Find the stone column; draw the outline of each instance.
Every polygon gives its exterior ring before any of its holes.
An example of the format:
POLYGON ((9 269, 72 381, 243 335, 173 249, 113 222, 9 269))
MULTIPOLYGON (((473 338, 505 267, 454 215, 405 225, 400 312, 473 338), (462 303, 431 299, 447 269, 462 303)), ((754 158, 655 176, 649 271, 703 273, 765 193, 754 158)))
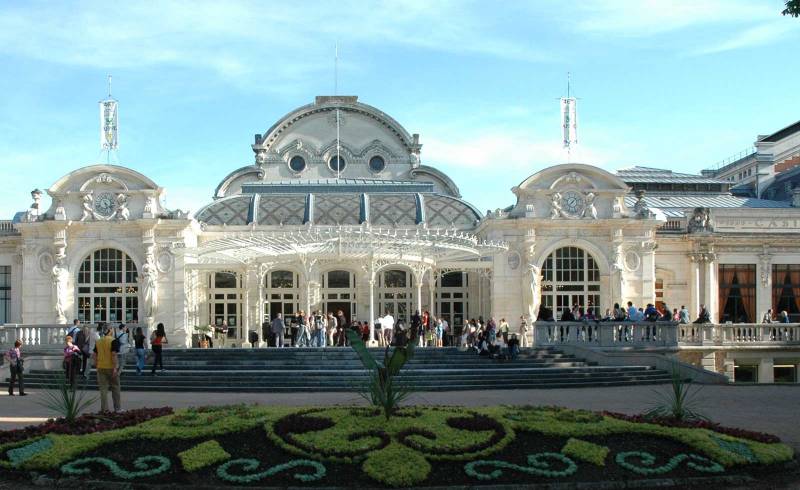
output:
POLYGON ((704 295, 704 301, 712 323, 719 321, 718 308, 718 291, 717 268, 716 253, 710 252, 705 254, 705 272, 704 295))
POLYGON ((758 376, 757 383, 774 383, 774 358, 761 358, 758 367, 758 376))
MULTIPOLYGON (((767 247, 764 247, 764 252, 759 255, 759 259, 757 267, 757 279, 758 277, 756 296, 757 305, 754 319, 752 320, 756 323, 760 323, 765 313, 773 307, 772 302, 772 256, 768 251, 767 247)), ((780 313, 773 311, 773 315, 780 313)))
POLYGON ((436 277, 433 269, 431 269, 428 276, 429 298, 429 312, 432 317, 436 315, 435 300, 435 291, 436 277))
POLYGON ((701 274, 702 254, 689 254, 691 270, 689 289, 690 297, 688 308, 691 316, 696 316, 699 312, 701 288, 701 274))
POLYGON ((374 273, 372 273, 369 280, 369 346, 373 346, 377 343, 375 337, 375 327, 374 323, 375 317, 375 313, 374 309, 375 305, 374 291, 375 287, 375 277, 374 273))

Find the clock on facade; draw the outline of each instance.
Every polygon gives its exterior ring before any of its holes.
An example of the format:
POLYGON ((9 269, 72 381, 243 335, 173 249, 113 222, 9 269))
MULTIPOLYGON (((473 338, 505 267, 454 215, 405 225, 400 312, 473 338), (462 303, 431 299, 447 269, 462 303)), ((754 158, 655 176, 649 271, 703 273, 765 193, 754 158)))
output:
POLYGON ((568 191, 562 194, 561 204, 563 212, 571 216, 580 216, 584 207, 584 199, 582 195, 574 191, 568 191))
POLYGON ((94 208, 96 213, 101 216, 105 217, 109 217, 113 215, 116 207, 116 202, 114 196, 110 193, 101 193, 95 198, 94 203, 94 208))

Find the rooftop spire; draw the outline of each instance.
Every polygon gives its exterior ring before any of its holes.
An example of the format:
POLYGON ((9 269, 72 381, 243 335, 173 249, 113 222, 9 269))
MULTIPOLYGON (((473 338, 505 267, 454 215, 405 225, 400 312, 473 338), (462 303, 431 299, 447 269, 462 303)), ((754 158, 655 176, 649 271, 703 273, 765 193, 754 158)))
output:
POLYGON ((110 156, 112 151, 116 152, 118 149, 118 101, 112 97, 111 90, 111 83, 112 77, 109 73, 107 80, 108 94, 107 98, 99 102, 100 108, 101 152, 105 150, 107 163, 110 163, 110 156))
POLYGON ((562 140, 563 146, 567 151, 568 162, 572 151, 577 144, 577 109, 576 98, 571 96, 571 75, 568 71, 567 76, 567 96, 560 98, 562 133, 562 140))

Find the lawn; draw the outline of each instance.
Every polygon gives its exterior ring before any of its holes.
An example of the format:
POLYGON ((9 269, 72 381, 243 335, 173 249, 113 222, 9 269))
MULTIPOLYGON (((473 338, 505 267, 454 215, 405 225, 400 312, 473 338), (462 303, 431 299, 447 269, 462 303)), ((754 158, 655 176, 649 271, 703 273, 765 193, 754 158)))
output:
POLYGON ((29 479, 42 474, 55 485, 68 485, 67 479, 208 486, 213 485, 392 487, 606 481, 668 478, 680 482, 753 479, 795 472, 793 450, 772 436, 705 424, 669 425, 668 421, 653 422, 617 415, 549 407, 405 407, 387 420, 379 410, 365 407, 297 408, 238 405, 177 410, 145 409, 108 417, 86 416, 71 426, 58 421, 28 429, 0 433, 0 470, 7 479, 29 479))

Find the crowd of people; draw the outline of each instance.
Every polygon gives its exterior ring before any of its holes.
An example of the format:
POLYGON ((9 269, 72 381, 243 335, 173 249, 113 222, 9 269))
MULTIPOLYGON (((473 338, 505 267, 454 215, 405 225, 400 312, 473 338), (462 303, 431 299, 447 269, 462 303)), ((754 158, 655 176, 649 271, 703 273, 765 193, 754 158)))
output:
POLYGON ((511 327, 505 318, 501 318, 499 324, 492 318, 485 322, 482 317, 469 320, 465 326, 460 338, 460 346, 475 351, 478 355, 501 359, 514 360, 519 354, 520 348, 529 346, 528 338, 529 326, 525 317, 521 315, 517 331, 513 332, 511 327))

